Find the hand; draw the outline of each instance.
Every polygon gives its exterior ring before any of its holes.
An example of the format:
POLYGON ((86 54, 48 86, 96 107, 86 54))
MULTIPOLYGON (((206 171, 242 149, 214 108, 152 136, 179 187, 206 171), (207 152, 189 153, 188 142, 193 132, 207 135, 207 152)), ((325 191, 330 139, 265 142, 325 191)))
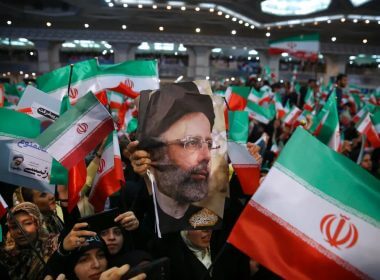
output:
POLYGON ((76 223, 72 229, 66 237, 64 238, 63 243, 63 249, 67 251, 70 251, 82 246, 87 246, 86 238, 84 237, 96 236, 96 233, 92 231, 83 230, 83 228, 88 226, 88 223, 76 223))
POLYGON ((247 144, 247 148, 251 156, 256 160, 259 165, 261 165, 262 161, 262 156, 261 158, 260 152, 261 148, 259 146, 249 142, 247 144))
MULTIPOLYGON (((99 280, 117 280, 121 279, 121 275, 122 276, 126 273, 127 273, 130 267, 128 264, 126 264, 120 267, 114 267, 107 270, 103 272, 100 276, 99 280)), ((142 273, 132 278, 129 279, 131 280, 142 280, 146 278, 146 274, 142 273)))
POLYGON ((116 222, 120 222, 120 223, 123 227, 125 230, 129 231, 137 229, 139 225, 139 221, 138 220, 132 211, 128 211, 117 216, 114 221, 116 222))
POLYGON ((143 150, 137 150, 137 146, 139 143, 138 141, 134 141, 130 143, 129 143, 127 147, 128 151, 130 155, 129 159, 130 159, 134 172, 140 175, 140 176, 144 176, 149 168, 150 168, 151 164, 150 154, 147 151, 143 150))
MULTIPOLYGON (((67 279, 64 274, 59 274, 55 280, 67 280, 67 279)), ((46 275, 44 279, 45 280, 54 280, 54 278, 50 275, 46 275)))

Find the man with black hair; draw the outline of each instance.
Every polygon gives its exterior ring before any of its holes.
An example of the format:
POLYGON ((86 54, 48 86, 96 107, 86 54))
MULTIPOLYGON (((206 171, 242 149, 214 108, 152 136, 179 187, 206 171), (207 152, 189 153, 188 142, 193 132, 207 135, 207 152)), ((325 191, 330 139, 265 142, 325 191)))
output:
POLYGON ((342 107, 342 100, 344 88, 346 87, 348 83, 348 79, 346 74, 341 74, 343 73, 339 74, 338 75, 336 79, 336 92, 337 100, 338 112, 341 112, 343 108, 342 107))

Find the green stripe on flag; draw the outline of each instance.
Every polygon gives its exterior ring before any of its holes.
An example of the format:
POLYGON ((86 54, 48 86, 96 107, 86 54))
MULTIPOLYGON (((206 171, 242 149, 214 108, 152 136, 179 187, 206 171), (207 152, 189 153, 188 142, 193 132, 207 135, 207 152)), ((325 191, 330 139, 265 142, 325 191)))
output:
POLYGON ((325 121, 322 125, 322 127, 317 137, 319 140, 326 144, 328 144, 332 136, 335 132, 336 126, 338 125, 339 121, 337 107, 335 90, 330 96, 327 101, 322 110, 323 111, 328 114, 328 115, 325 121))
POLYGON ((117 64, 109 65, 98 65, 98 76, 113 75, 123 75, 143 77, 146 76, 157 76, 157 60, 147 60, 145 61, 128 61, 117 64))
MULTIPOLYGON (((36 82, 37 84, 37 88, 47 93, 54 91, 63 87, 67 87, 69 81, 70 69, 69 65, 45 74, 37 78, 36 82)), ((72 85, 78 82, 91 78, 95 78, 98 71, 98 63, 96 59, 92 59, 90 60, 84 61, 74 64, 72 77, 71 82, 72 85)))
POLYGON ((282 38, 284 39, 274 40, 269 40, 269 45, 277 43, 295 41, 299 42, 302 41, 319 41, 319 35, 318 33, 314 33, 316 34, 302 35, 297 36, 282 38))
POLYGON ((248 116, 248 112, 246 111, 228 111, 228 119, 229 123, 228 140, 234 141, 238 143, 246 143, 248 139, 248 125, 249 121, 248 116))
POLYGON ((248 98, 250 91, 250 87, 240 86, 231 86, 231 94, 235 93, 236 94, 237 94, 245 99, 249 99, 248 98))
POLYGON ((95 96, 90 92, 80 99, 72 108, 62 115, 59 118, 55 123, 47 128, 44 132, 42 137, 37 137, 36 142, 45 148, 53 143, 55 139, 58 139, 60 135, 70 128, 69 124, 73 124, 74 123, 89 111, 99 104, 100 104, 95 96))
POLYGON ((323 193, 344 205, 350 206, 355 213, 359 212, 371 218, 379 223, 380 219, 380 215, 378 203, 380 200, 380 181, 371 175, 365 170, 346 157, 340 154, 335 152, 316 139, 302 128, 297 129, 281 153, 276 164, 281 166, 282 170, 285 168, 306 182, 317 192, 319 191, 323 193))
POLYGON ((40 121, 26 114, 4 108, 0 108, 0 136, 22 138, 34 138, 38 136, 41 132, 40 127, 40 121))

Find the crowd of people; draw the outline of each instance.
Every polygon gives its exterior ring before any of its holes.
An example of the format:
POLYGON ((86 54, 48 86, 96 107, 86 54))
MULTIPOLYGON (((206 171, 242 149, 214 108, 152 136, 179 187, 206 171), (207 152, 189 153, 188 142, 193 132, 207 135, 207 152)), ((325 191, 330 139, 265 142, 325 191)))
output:
MULTIPOLYGON (((277 275, 248 257, 226 242, 229 235, 240 214, 250 197, 243 193, 237 176, 233 173, 229 180, 229 195, 224 204, 223 221, 218 229, 182 230, 163 234, 159 239, 156 233, 154 202, 146 178, 147 171, 152 165, 155 155, 139 147, 139 141, 128 142, 126 135, 120 135, 120 149, 126 183, 120 190, 108 199, 106 208, 117 208, 121 211, 114 220, 114 226, 97 231, 92 231, 88 224, 80 221, 81 216, 88 212, 87 189, 76 207, 70 213, 67 208, 68 196, 66 187, 57 185, 55 195, 28 188, 1 183, 1 193, 8 203, 10 209, 1 222, 3 231, 3 241, 0 251, 0 279, 120 279, 132 267, 151 262, 162 257, 167 257, 170 261, 170 279, 248 279, 281 279, 277 275)), ((341 132, 344 138, 339 152, 357 163, 376 177, 380 179, 380 149, 361 142, 365 139, 357 132, 352 119, 357 112, 352 111, 349 103, 344 101, 344 93, 348 84, 346 75, 338 75, 335 85, 341 132)), ((268 125, 251 118, 247 149, 260 165, 262 179, 279 154, 271 149, 273 142, 282 148, 291 136, 295 128, 284 125, 280 119, 274 119, 268 125), (254 144, 263 134, 267 136, 264 145, 254 144)), ((320 87, 315 80, 309 80, 297 93, 290 82, 278 83, 261 82, 256 79, 250 79, 245 84, 259 91, 262 86, 270 86, 272 92, 280 93, 282 105, 287 103, 303 108, 307 91, 312 91, 317 109, 322 107, 320 87)), ((195 144, 200 151, 205 143, 211 149, 211 144, 202 139, 195 144)), ((199 115, 201 122, 207 124, 205 131, 210 130, 206 115, 199 115)), ((145 278, 147 274, 141 273, 131 279, 137 280, 145 278)), ((205 176, 203 171, 193 175, 197 178, 205 176)), ((170 181, 165 187, 170 194, 170 181)), ((304 123, 305 128, 311 127, 309 123, 304 123)), ((181 155, 180 151, 176 151, 177 158, 181 155)), ((128 137, 132 139, 134 134, 130 133, 128 137)))

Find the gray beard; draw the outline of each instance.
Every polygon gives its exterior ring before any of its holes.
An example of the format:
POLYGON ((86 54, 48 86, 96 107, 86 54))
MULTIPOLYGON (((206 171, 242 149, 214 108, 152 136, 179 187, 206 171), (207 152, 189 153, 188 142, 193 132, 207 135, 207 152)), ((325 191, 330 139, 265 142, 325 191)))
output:
POLYGON ((169 159, 166 153, 165 154, 157 167, 155 171, 155 176, 157 183, 158 188, 161 192, 175 200, 180 203, 191 203, 200 201, 207 197, 208 191, 208 177, 204 180, 193 180, 191 177, 192 173, 201 170, 208 169, 208 161, 204 161, 196 166, 189 170, 183 170, 174 163, 169 159))

